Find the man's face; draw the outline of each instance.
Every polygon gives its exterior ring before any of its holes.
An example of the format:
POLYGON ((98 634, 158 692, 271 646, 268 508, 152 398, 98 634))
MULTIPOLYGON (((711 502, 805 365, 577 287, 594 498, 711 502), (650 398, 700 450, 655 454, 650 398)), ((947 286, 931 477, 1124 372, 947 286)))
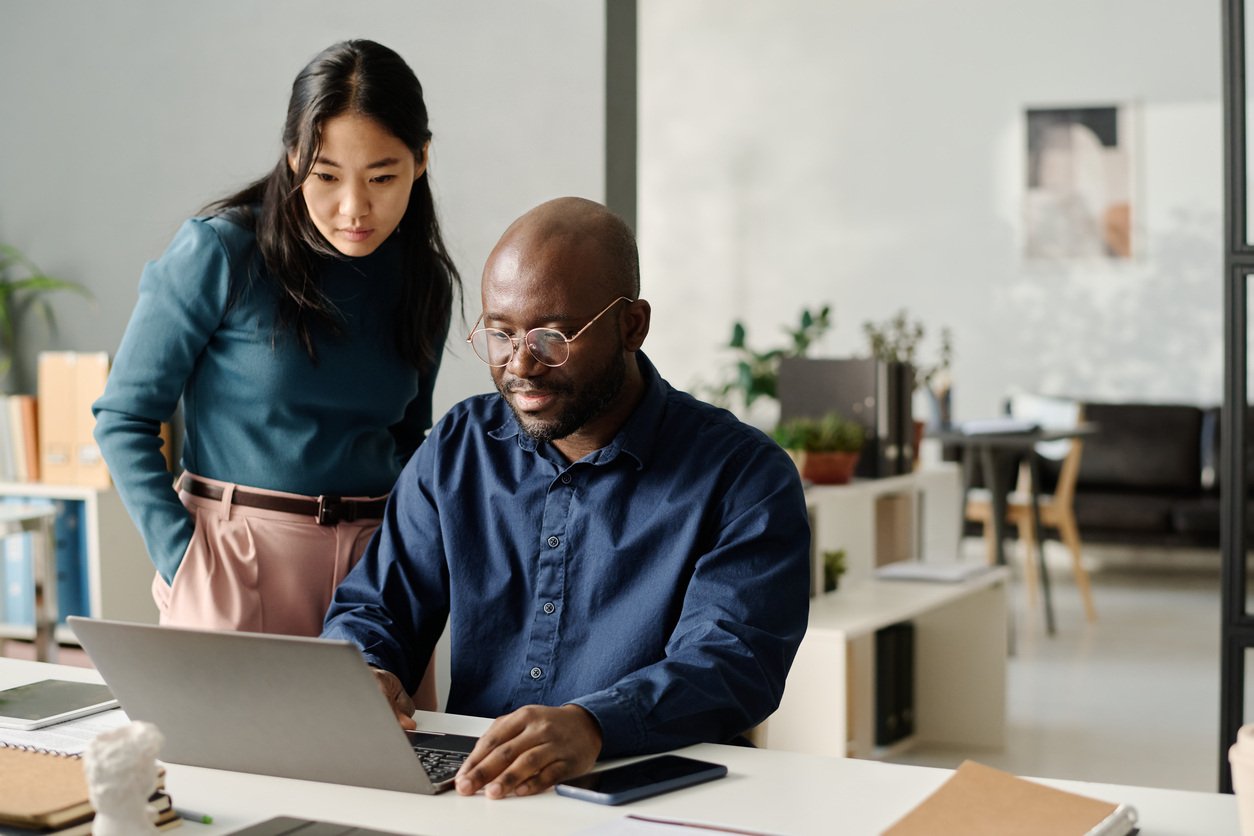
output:
POLYGON ((608 311, 569 345, 569 358, 561 367, 547 367, 535 359, 522 341, 527 331, 539 327, 553 328, 571 338, 615 298, 604 282, 596 280, 605 271, 590 244, 572 244, 568 240, 555 244, 508 246, 495 252, 483 282, 484 327, 501 329, 521 343, 508 364, 491 370, 494 381, 525 433, 539 441, 549 442, 569 437, 607 411, 622 391, 627 371, 618 307, 608 311))

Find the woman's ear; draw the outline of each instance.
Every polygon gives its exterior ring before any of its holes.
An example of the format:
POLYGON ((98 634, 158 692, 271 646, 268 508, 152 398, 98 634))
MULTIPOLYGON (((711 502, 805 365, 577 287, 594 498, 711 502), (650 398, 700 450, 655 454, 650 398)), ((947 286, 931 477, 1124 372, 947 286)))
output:
POLYGON ((287 157, 288 165, 294 176, 298 174, 297 165, 297 155, 294 153, 289 153, 287 157))
POLYGON ((429 140, 423 144, 421 155, 416 161, 414 180, 416 180, 423 176, 427 168, 429 160, 430 142, 429 140))

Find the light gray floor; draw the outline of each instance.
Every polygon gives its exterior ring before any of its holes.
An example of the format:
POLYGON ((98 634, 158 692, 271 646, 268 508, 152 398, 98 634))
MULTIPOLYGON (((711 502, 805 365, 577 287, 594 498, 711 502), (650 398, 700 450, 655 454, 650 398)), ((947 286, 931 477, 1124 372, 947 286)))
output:
MULTIPOLYGON (((953 767, 966 757, 1018 774, 1205 791, 1218 789, 1219 752, 1220 588, 1218 552, 1116 549, 1086 546, 1099 621, 1087 625, 1064 551, 1047 542, 1058 630, 1053 638, 1046 636, 1042 611, 1028 607, 1017 562, 1011 592, 1015 649, 1008 662, 1008 745, 1004 751, 958 751, 916 748, 893 758, 896 762, 953 767)), ((980 554, 978 541, 966 541, 967 553, 980 554)))

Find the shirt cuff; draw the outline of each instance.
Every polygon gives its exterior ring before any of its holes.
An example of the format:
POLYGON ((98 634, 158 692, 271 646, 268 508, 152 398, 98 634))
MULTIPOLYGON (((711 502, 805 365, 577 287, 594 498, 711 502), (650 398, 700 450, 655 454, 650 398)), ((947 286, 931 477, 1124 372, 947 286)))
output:
POLYGON ((617 689, 609 689, 572 700, 568 704, 578 705, 593 715, 601 728, 602 740, 601 758, 618 757, 639 753, 644 750, 647 736, 642 714, 638 707, 617 689))

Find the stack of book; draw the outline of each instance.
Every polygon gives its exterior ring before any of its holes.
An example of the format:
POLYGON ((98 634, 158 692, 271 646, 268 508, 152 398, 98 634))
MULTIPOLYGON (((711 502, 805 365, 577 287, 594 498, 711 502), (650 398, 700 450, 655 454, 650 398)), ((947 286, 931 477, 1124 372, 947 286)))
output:
POLYGON ((40 462, 38 438, 37 401, 33 395, 25 394, 0 395, 0 481, 33 482, 40 480, 40 462))
MULTIPOLYGON (((81 759, 75 755, 0 746, 0 836, 29 836, 33 834, 56 834, 60 836, 85 836, 91 833, 95 812, 90 801, 81 759)), ((148 800, 152 822, 160 830, 172 829, 182 822, 164 788, 164 771, 161 771, 156 792, 148 800)))

